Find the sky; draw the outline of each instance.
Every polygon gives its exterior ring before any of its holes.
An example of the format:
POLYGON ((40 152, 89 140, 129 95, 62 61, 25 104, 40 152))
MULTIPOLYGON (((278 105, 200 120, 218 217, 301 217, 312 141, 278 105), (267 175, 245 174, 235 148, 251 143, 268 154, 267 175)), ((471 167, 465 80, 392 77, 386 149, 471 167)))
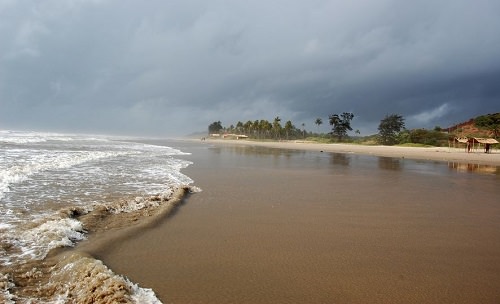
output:
POLYGON ((0 0, 0 130, 29 130, 170 137, 205 131, 212 122, 219 121, 226 127, 241 121, 281 118, 283 124, 288 120, 311 131, 317 131, 316 118, 322 118, 321 132, 329 132, 328 115, 350 112, 355 115, 350 125, 362 135, 376 134, 381 119, 390 114, 403 115, 407 128, 448 127, 479 115, 500 112, 500 0, 426 0, 412 1, 390 0, 275 0, 147 0, 0 0))

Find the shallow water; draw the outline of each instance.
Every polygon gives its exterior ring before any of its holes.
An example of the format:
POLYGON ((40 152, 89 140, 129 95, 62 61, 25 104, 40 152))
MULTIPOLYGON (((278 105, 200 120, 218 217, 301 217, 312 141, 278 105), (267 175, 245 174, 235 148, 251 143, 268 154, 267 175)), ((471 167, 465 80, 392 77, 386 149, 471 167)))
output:
POLYGON ((500 238, 499 169, 494 167, 353 155, 246 147, 216 146, 201 144, 178 144, 182 151, 192 152, 185 159, 194 163, 184 170, 204 192, 191 195, 175 216, 155 227, 96 254, 115 270, 126 275, 134 281, 151 287, 164 302, 185 303, 495 303, 500 300, 500 238))

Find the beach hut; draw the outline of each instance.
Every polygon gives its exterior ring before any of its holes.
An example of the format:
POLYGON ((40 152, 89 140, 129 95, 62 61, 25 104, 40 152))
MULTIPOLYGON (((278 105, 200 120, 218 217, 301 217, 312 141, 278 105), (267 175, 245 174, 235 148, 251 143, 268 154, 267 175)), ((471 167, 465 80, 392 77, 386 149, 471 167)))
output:
MULTIPOLYGON (((462 144, 465 148, 465 152, 470 152, 481 148, 482 144, 484 148, 486 153, 489 153, 491 145, 497 144, 499 143, 496 139, 490 138, 468 137, 454 137, 453 142, 453 148, 460 147, 462 144)), ((451 144, 451 139, 450 142, 451 144)))
POLYGON ((449 147, 453 146, 453 148, 461 147, 463 145, 464 148, 465 146, 465 150, 467 153, 467 148, 469 147, 468 142, 469 139, 466 137, 455 137, 451 140, 450 138, 449 143, 449 147))
POLYGON ((472 146, 473 149, 475 149, 477 143, 477 148, 480 148, 482 144, 485 150, 485 153, 490 153, 490 149, 491 145, 500 143, 495 139, 491 138, 484 138, 472 137, 468 139, 468 144, 472 146))

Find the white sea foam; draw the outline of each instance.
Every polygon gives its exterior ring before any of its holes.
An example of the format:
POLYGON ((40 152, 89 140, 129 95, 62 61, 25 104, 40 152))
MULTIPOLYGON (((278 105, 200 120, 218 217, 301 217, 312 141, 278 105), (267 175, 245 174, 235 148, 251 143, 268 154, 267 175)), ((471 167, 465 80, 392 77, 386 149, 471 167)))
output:
POLYGON ((9 242, 11 245, 16 247, 21 253, 3 261, 3 264, 10 264, 14 262, 33 260, 41 260, 47 255, 49 251, 55 248, 73 246, 76 242, 85 239, 84 231, 81 223, 74 219, 65 218, 63 219, 51 220, 43 223, 32 228, 21 231, 13 230, 0 234, 1 239, 5 242, 9 242))
POLYGON ((0 223, 0 231, 9 229, 13 227, 13 225, 6 223, 0 223))
POLYGON ((131 296, 135 303, 140 304, 144 303, 145 304, 160 304, 162 303, 156 296, 153 290, 148 288, 142 288, 138 286, 138 285, 131 282, 128 279, 126 280, 132 292, 131 296))
POLYGON ((45 142, 50 140, 67 141, 73 140, 75 138, 72 136, 55 133, 39 132, 30 132, 8 131, 0 131, 0 142, 16 144, 36 143, 45 142))
POLYGON ((148 208, 160 206, 162 203, 171 199, 175 191, 175 188, 170 188, 162 193, 152 197, 135 197, 134 199, 126 200, 108 207, 111 212, 116 214, 121 213, 129 213, 148 208))
POLYGON ((12 184, 23 182, 31 176, 40 172, 51 170, 57 170, 69 168, 83 163, 109 157, 114 157, 127 154, 127 152, 118 152, 108 151, 104 152, 98 151, 79 151, 75 152, 67 151, 37 151, 38 154, 26 155, 27 153, 21 158, 22 151, 16 150, 9 150, 0 165, 0 199, 3 197, 4 193, 9 192, 12 184), (9 161, 11 163, 5 163, 9 161))

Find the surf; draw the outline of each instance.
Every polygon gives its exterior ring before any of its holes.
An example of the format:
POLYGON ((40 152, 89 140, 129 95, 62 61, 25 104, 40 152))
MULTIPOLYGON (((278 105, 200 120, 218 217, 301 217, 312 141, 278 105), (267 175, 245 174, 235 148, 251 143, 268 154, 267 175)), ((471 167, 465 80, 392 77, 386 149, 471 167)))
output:
POLYGON ((0 134, 0 149, 3 155, 0 159, 0 206, 2 223, 0 227, 0 302, 11 303, 26 303, 42 301, 48 303, 86 302, 105 303, 112 301, 127 303, 160 303, 153 290, 143 287, 112 271, 97 258, 82 249, 110 244, 149 228, 171 215, 180 207, 186 195, 200 190, 192 185, 192 180, 180 172, 192 163, 178 158, 186 153, 170 147, 147 144, 128 139, 97 138, 90 136, 27 132, 2 132, 0 134))

